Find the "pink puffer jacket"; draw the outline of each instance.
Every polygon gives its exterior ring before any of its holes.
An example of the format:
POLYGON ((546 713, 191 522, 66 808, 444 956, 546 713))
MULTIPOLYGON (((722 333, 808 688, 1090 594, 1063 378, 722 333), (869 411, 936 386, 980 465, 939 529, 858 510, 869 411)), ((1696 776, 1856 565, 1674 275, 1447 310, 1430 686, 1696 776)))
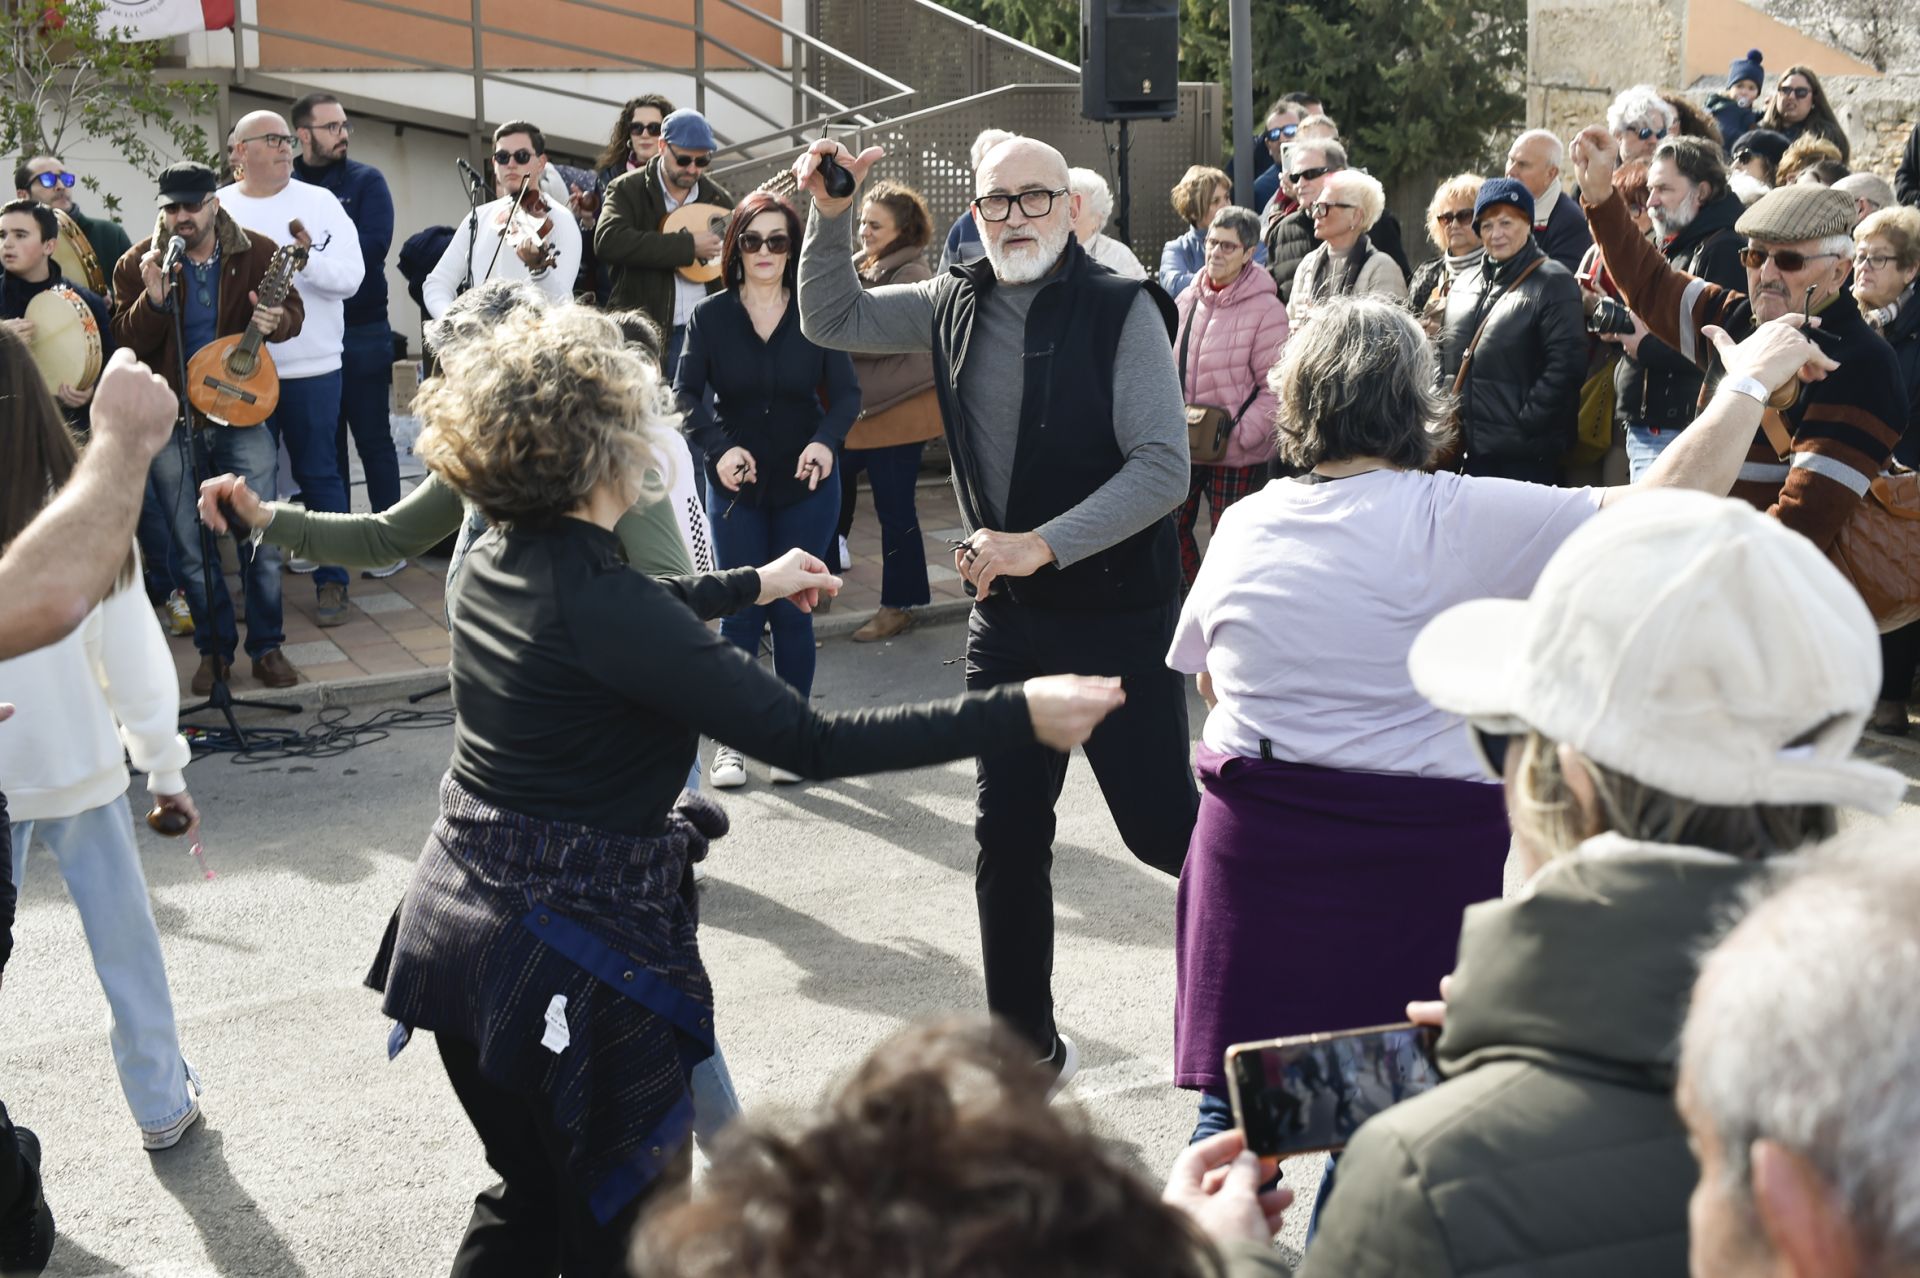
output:
POLYGON ((1289 336, 1288 317, 1270 273, 1250 263, 1224 290, 1211 290, 1204 269, 1178 297, 1179 329, 1175 339, 1176 358, 1184 335, 1188 349, 1183 381, 1185 402, 1223 407, 1232 415, 1257 384, 1261 390, 1241 420, 1218 466, 1243 467, 1265 463, 1273 453, 1276 401, 1266 379, 1289 336))

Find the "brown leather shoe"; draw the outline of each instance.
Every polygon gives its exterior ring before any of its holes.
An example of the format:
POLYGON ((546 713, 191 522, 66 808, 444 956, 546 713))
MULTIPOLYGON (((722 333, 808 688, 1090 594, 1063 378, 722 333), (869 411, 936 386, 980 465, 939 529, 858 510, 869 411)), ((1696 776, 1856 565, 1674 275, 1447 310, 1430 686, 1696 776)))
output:
POLYGON ((255 658, 252 663, 252 676, 265 686, 273 688, 285 688, 294 686, 298 681, 299 675, 280 649, 272 649, 255 658))
MULTIPOLYGON (((190 683, 191 690, 194 695, 203 697, 210 695, 215 678, 217 658, 211 654, 203 654, 198 667, 190 683)), ((221 678, 231 677, 231 663, 218 662, 218 672, 221 678)))
POLYGON ((903 632, 913 625, 913 616, 910 610, 881 606, 869 620, 853 633, 851 637, 854 642, 867 643, 889 639, 903 632))

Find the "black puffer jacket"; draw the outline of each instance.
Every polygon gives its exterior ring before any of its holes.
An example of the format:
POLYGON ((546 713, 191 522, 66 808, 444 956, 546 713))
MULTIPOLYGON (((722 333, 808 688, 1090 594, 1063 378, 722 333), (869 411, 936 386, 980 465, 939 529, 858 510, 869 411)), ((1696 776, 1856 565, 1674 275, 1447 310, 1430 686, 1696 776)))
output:
MULTIPOLYGON (((1618 421, 1672 432, 1683 428, 1695 417, 1704 377, 1695 362, 1651 334, 1642 340, 1637 357, 1624 356, 1616 363, 1614 377, 1618 421)), ((1675 268, 1733 291, 1746 290, 1746 271, 1738 258, 1747 241, 1732 228, 1745 207, 1736 195, 1725 193, 1701 207, 1695 218, 1662 252, 1675 268)))
POLYGON ((1904 301, 1893 323, 1881 333, 1895 351, 1908 397, 1909 415, 1901 441, 1894 449, 1894 458, 1909 467, 1920 468, 1920 293, 1910 289, 1904 296, 1904 301))
POLYGON ((1276 221, 1269 227, 1264 240, 1267 256, 1267 268, 1276 282, 1280 299, 1284 303, 1291 300, 1295 275, 1301 262, 1318 246, 1310 216, 1301 208, 1276 221))
POLYGON ((1567 452, 1576 438, 1579 391, 1586 374, 1587 338, 1579 289, 1570 270, 1550 260, 1533 240, 1504 262, 1486 261, 1454 282, 1440 343, 1443 386, 1450 387, 1475 332, 1487 321, 1460 395, 1465 450, 1468 456, 1552 462, 1567 452), (1515 288, 1512 283, 1537 259, 1541 264, 1515 288))

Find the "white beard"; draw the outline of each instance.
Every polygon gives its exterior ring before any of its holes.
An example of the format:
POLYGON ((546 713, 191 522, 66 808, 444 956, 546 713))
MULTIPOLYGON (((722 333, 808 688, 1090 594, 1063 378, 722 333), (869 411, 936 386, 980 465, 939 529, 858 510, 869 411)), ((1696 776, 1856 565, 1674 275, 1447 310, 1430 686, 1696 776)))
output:
POLYGON ((1072 233, 1071 225, 1062 220, 1057 230, 1038 233, 1036 247, 1009 254, 1004 252, 999 241, 983 235, 982 241, 997 278, 1003 283, 1016 285, 1031 283, 1045 276, 1058 261, 1072 233))
POLYGON ((1663 237, 1671 237, 1686 229, 1697 218, 1699 211, 1699 202, 1697 194, 1690 194, 1679 209, 1650 211, 1649 216, 1658 234, 1663 237))

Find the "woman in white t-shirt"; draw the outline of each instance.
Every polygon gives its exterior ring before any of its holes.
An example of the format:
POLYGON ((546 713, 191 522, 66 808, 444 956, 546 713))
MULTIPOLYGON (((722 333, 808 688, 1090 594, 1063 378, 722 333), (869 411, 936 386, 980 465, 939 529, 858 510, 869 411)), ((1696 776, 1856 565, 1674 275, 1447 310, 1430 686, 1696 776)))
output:
MULTIPOLYGON (((1271 484, 1227 510, 1182 611, 1168 664, 1195 676, 1211 708, 1195 758, 1204 796, 1178 895, 1176 1083, 1203 1091, 1199 1137, 1228 1127, 1223 1051, 1232 1042, 1398 1021, 1408 999, 1427 997, 1452 965, 1462 907, 1500 894, 1509 838, 1499 785, 1486 782, 1458 718, 1433 708, 1412 686, 1406 655, 1425 623, 1454 604, 1485 596, 1524 597, 1559 544, 1600 508, 1639 489, 1570 489, 1428 471, 1451 437, 1448 399, 1435 389, 1433 349, 1405 308, 1377 299, 1330 300, 1287 346, 1274 372, 1280 458, 1307 473, 1271 484), (1277 946, 1323 957, 1314 981, 1275 980, 1277 946)), ((1819 354, 1805 338, 1781 324, 1737 347, 1718 333, 1728 372, 1707 411, 1637 487, 1691 487, 1723 496, 1736 477, 1768 393, 1819 354)))

